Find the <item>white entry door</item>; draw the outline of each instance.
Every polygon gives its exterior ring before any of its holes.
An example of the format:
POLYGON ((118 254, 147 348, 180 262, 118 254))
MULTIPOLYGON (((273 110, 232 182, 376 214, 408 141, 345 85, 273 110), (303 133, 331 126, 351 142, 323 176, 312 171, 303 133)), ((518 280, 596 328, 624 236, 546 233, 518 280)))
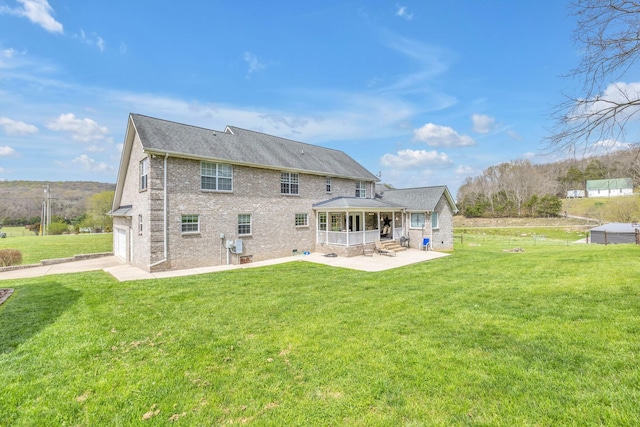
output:
POLYGON ((114 242, 114 255, 126 261, 127 259, 127 248, 126 244, 127 240, 126 231, 125 229, 116 228, 114 231, 116 232, 114 242))

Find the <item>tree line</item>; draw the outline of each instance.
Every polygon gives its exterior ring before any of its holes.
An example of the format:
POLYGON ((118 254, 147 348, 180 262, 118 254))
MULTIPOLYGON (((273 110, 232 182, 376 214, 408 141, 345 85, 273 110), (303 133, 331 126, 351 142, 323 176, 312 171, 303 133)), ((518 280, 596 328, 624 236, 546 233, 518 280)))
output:
POLYGON ((586 181, 598 179, 632 178, 635 185, 640 185, 640 149, 634 148, 605 155, 578 160, 573 159, 546 164, 533 164, 527 160, 516 160, 489 167, 476 177, 468 177, 459 189, 457 196, 458 208, 465 217, 551 217, 560 215, 562 208, 561 198, 565 198, 568 191, 586 189, 586 181))
POLYGON ((48 185, 52 197, 50 201, 51 222, 47 231, 50 234, 57 234, 70 230, 81 231, 110 231, 112 223, 110 218, 105 214, 110 210, 114 192, 115 184, 76 181, 70 182, 53 182, 47 183, 36 181, 5 181, 0 183, 0 226, 25 226, 36 233, 40 231, 44 198, 43 191, 44 186, 48 185))

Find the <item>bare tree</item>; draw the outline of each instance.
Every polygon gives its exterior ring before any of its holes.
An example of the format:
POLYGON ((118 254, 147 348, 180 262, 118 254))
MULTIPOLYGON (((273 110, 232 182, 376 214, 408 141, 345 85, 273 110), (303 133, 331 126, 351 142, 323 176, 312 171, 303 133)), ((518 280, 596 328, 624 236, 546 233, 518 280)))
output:
POLYGON ((576 27, 574 31, 574 39, 583 55, 579 65, 568 75, 582 81, 581 97, 568 95, 566 101, 560 105, 553 115, 556 123, 553 134, 547 140, 549 150, 575 153, 578 150, 590 151, 596 147, 609 144, 613 145, 623 138, 625 127, 640 111, 640 83, 624 83, 619 81, 640 57, 640 2, 629 0, 575 0, 570 7, 571 13, 576 19, 576 27))

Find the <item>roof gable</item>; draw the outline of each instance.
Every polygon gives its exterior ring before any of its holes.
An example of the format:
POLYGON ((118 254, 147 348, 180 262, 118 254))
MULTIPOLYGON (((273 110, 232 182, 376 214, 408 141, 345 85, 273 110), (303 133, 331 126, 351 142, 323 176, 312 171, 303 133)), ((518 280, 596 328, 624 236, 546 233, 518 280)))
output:
POLYGON ((384 201, 404 206, 410 211, 434 211, 440 199, 444 196, 449 204, 454 213, 458 211, 454 201, 447 187, 445 186, 434 186, 430 187, 424 187, 401 189, 386 189, 381 192, 381 197, 384 201))

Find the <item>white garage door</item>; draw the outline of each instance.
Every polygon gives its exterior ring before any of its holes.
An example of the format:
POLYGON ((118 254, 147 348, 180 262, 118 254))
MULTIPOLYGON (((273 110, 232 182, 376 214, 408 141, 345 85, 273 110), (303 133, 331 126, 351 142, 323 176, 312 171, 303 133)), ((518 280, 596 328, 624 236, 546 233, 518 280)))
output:
POLYGON ((127 242, 126 233, 125 229, 116 228, 115 230, 116 234, 114 242, 114 254, 118 257, 126 261, 127 259, 126 240, 127 242))

